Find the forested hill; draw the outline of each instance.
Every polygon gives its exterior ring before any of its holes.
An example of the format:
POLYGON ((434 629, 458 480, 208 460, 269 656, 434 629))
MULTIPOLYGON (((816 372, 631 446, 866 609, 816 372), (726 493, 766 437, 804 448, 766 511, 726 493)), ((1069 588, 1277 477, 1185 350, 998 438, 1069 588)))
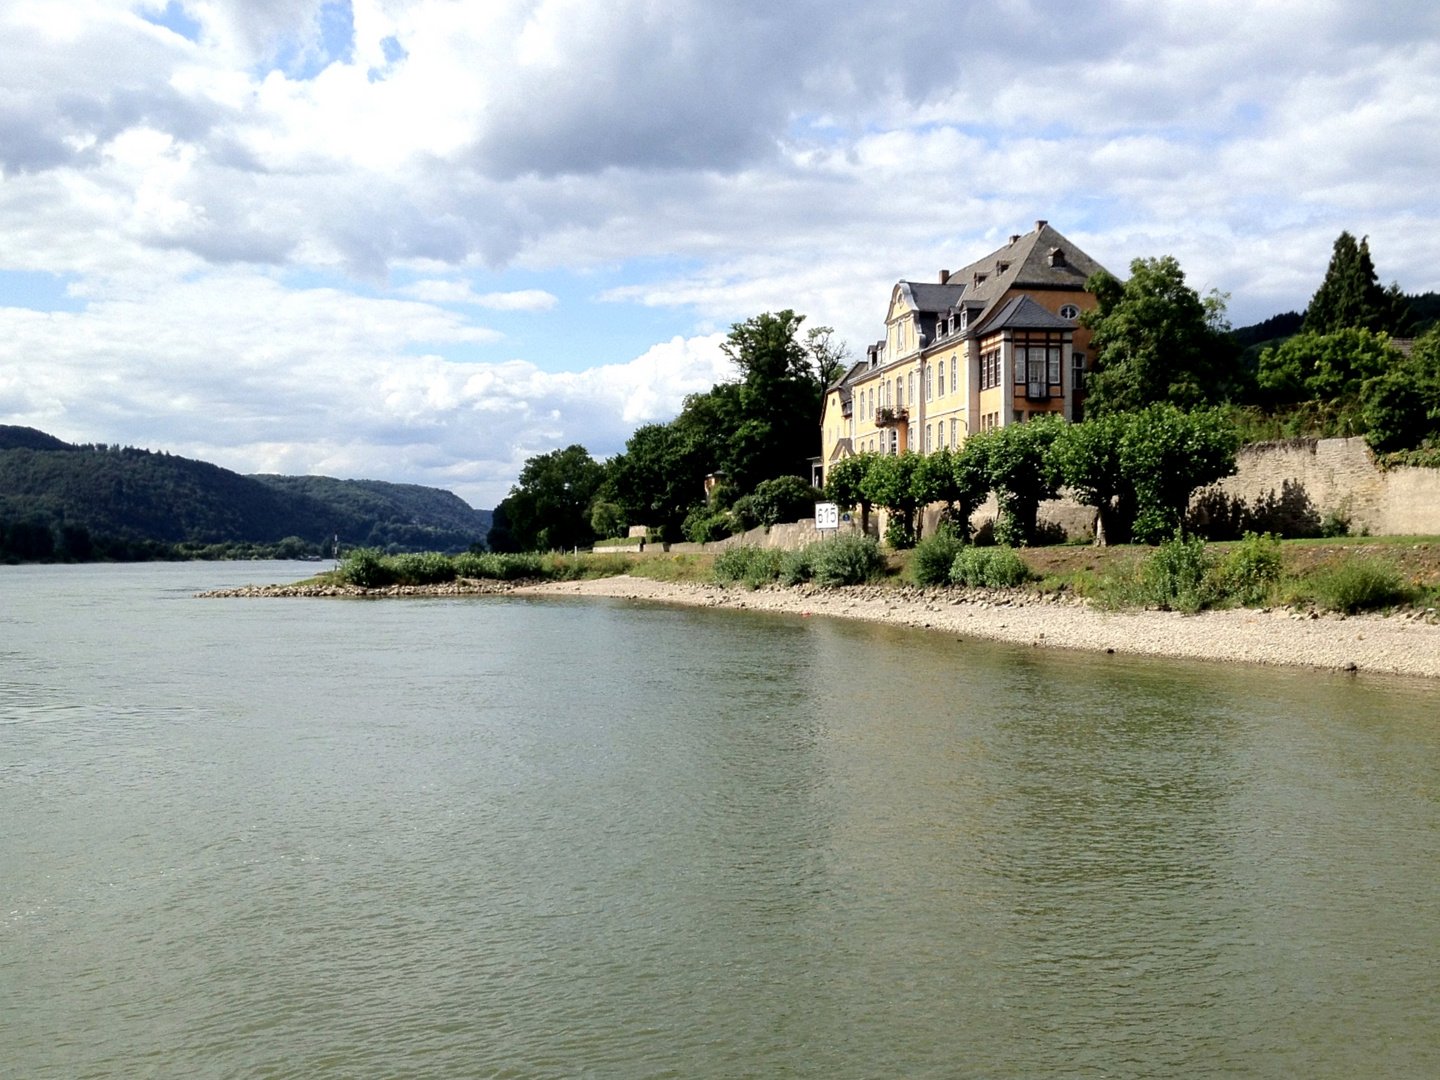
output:
POLYGON ((247 476, 200 461, 142 449, 68 444, 35 429, 0 426, 0 529, 6 521, 42 524, 55 531, 83 529, 91 536, 171 544, 276 543, 290 536, 321 545, 338 532, 343 544, 418 549, 459 550, 483 538, 489 527, 489 511, 477 511, 448 490, 376 481, 345 481, 324 477, 247 476))

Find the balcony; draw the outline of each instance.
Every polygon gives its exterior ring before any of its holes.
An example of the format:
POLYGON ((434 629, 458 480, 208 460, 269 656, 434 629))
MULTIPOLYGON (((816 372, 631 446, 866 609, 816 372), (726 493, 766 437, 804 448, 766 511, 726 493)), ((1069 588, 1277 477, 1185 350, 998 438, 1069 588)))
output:
POLYGON ((908 409, 904 407, 894 408, 882 407, 876 410, 875 423, 877 427, 896 427, 909 423, 908 409))

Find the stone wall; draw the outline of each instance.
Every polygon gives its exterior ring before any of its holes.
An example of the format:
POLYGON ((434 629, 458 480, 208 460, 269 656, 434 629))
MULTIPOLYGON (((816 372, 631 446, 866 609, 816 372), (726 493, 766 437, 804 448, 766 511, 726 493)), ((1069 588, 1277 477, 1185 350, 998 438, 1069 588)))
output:
POLYGON ((1377 468, 1362 437, 1343 439, 1303 439, 1253 444, 1242 448, 1237 458, 1238 474, 1196 494, 1190 513, 1197 526, 1217 536, 1236 535, 1247 528, 1293 536, 1318 535, 1327 519, 1347 521, 1352 532, 1374 535, 1440 534, 1440 469, 1399 467, 1384 472, 1377 468))
POLYGON ((795 550, 837 535, 858 534, 860 530, 857 522, 841 522, 839 531, 827 530, 823 533, 815 529, 813 518, 786 524, 778 524, 769 528, 762 526, 720 541, 701 544, 684 542, 670 544, 668 550, 673 553, 716 553, 733 547, 748 546, 778 550, 795 550))

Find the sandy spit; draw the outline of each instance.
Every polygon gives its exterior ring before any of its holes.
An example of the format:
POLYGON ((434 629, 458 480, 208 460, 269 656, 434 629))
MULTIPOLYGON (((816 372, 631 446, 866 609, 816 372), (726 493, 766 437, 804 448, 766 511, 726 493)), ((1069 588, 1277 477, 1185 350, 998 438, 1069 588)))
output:
POLYGON ((511 593, 527 582, 505 582, 492 580, 461 579, 454 581, 431 585, 370 588, 346 584, 338 585, 323 584, 253 585, 197 593, 196 598, 304 598, 327 597, 354 598, 429 597, 492 595, 511 593))
POLYGON ((1245 609, 1209 611, 1194 615, 1153 611, 1106 612, 1093 609, 1082 601, 995 592, 982 594, 954 589, 902 589, 867 586, 825 590, 777 586, 753 591, 709 585, 671 583, 622 576, 585 581, 526 585, 513 590, 516 595, 600 597, 853 619, 928 629, 952 634, 1042 647, 1343 670, 1440 678, 1440 620, 1425 614, 1339 616, 1245 609))

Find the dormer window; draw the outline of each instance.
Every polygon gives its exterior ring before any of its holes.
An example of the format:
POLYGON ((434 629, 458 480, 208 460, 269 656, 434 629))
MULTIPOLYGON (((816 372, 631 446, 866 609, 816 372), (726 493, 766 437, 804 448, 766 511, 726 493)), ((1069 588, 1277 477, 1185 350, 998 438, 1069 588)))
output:
POLYGON ((959 316, 959 327, 962 332, 966 330, 968 326, 968 309, 961 309, 959 316))
POLYGON ((1063 249, 1057 247, 1050 250, 1049 255, 1049 262, 1052 267, 1063 267, 1067 266, 1066 256, 1063 249))
POLYGON ((1010 264, 1007 262, 997 262, 996 270, 997 274, 1003 274, 1008 271, 1010 264))

